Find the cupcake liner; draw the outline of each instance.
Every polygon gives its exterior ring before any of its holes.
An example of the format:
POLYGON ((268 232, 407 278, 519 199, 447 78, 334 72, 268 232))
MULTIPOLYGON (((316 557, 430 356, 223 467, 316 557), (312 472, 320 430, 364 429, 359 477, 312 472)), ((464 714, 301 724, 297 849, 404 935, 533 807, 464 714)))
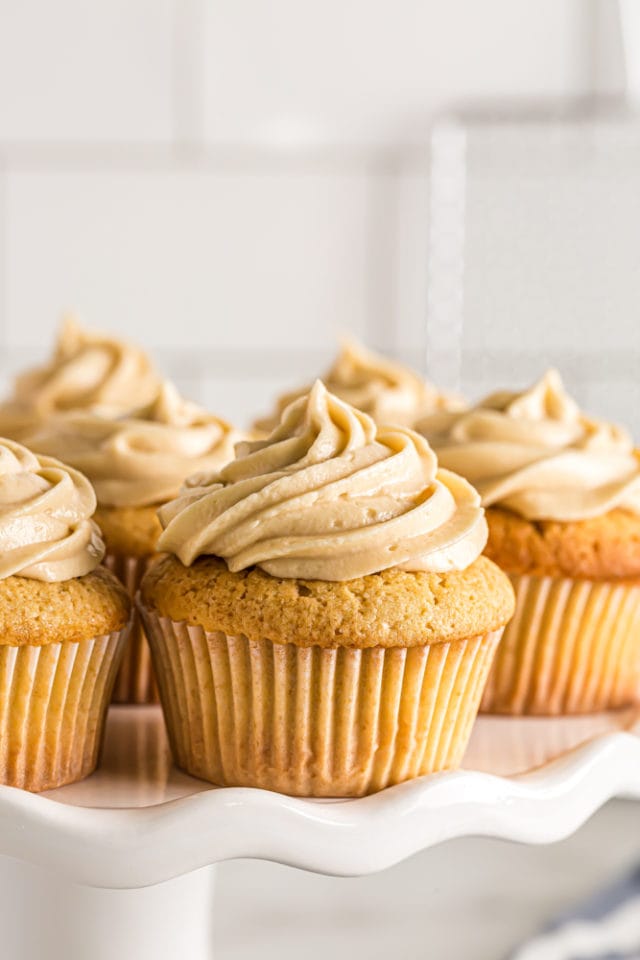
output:
POLYGON ((626 706, 640 699, 640 585, 631 583, 601 582, 563 578, 512 575, 511 579, 516 595, 516 613, 505 629, 482 700, 481 711, 504 714, 557 715, 589 713, 626 706))
POLYGON ((191 774, 221 785, 254 786, 300 796, 331 797, 361 796, 418 776, 459 766, 466 747, 483 688, 501 631, 460 641, 408 648, 306 648, 232 636, 173 621, 141 607, 156 669, 172 751, 177 764, 191 774))
MULTIPOLYGON (((112 699, 113 703, 134 704, 152 704, 160 701, 148 643, 140 617, 136 609, 129 643, 114 685, 112 699)), ((103 562, 106 567, 117 576, 134 599, 144 574, 156 555, 141 557, 111 553, 107 553, 103 562)))
POLYGON ((50 789, 82 779, 95 770, 100 750, 106 713, 113 683, 127 639, 128 628, 79 642, 52 643, 41 646, 26 645, 18 646, 0 645, 0 783, 35 791, 50 789))

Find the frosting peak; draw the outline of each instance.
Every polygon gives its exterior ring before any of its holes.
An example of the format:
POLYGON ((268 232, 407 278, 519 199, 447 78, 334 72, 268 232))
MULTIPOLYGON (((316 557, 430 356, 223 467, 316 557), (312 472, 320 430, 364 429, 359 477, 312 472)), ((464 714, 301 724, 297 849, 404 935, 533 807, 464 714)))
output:
POLYGON ((0 443, 0 580, 15 575, 43 581, 63 581, 89 573, 98 566, 104 554, 104 546, 97 526, 91 519, 96 507, 96 498, 90 483, 78 472, 51 458, 37 456, 18 443, 2 439, 0 443))
POLYGON ((545 373, 530 389, 520 393, 506 392, 490 395, 485 402, 487 407, 500 410, 512 417, 530 420, 553 420, 567 423, 578 422, 580 418, 580 410, 574 399, 567 393, 558 371, 552 368, 545 373))
POLYGON ((436 450, 440 463, 466 476, 479 491, 485 506, 501 505, 531 520, 573 521, 600 515, 616 507, 640 514, 640 460, 627 433, 619 427, 585 416, 567 392, 557 371, 549 370, 533 387, 521 392, 503 392, 492 394, 471 410, 427 417, 418 426, 436 450))
MULTIPOLYGON (((338 357, 322 379, 328 390, 340 399, 365 412, 378 424, 397 424, 412 427, 420 418, 437 410, 460 409, 465 405, 460 398, 438 391, 436 387, 405 366, 368 350, 352 338, 343 337, 338 357)), ((308 386, 287 394, 278 400, 276 415, 256 423, 256 429, 268 432, 276 426, 283 412, 292 401, 307 394, 309 390, 308 386)))
POLYGON ((53 415, 71 410, 90 410, 111 417, 119 416, 150 404, 156 396, 160 387, 161 379, 145 353, 140 349, 124 341, 82 329, 73 318, 66 318, 62 325, 52 359, 43 365, 20 375, 15 382, 13 396, 0 407, 0 428, 21 440, 40 423, 53 415))
POLYGON ((28 438, 29 445, 35 450, 58 457, 85 473, 94 485, 101 506, 134 507, 163 503, 176 496, 185 477, 197 470, 217 469, 233 457, 234 443, 240 438, 229 424, 181 397, 173 385, 166 381, 151 404, 131 417, 111 419, 91 413, 72 413, 52 418, 47 424, 28 438))
POLYGON ((290 403, 269 439, 237 445, 237 457, 216 474, 191 477, 181 496, 158 511, 164 530, 157 549, 173 552, 188 566, 200 555, 222 556, 232 572, 256 565, 277 577, 331 580, 347 580, 395 567, 407 570, 440 572, 468 567, 480 554, 486 541, 486 525, 476 492, 461 478, 437 468, 436 457, 426 441, 408 428, 377 428, 371 417, 334 397, 318 380, 308 394, 290 403))
POLYGON ((44 366, 20 376, 16 382, 15 394, 17 401, 32 404, 43 416, 72 409, 87 408, 100 410, 104 415, 119 415, 144 406, 153 400, 160 385, 160 379, 146 354, 139 348, 115 338, 82 329, 73 318, 66 318, 62 326, 52 361, 44 366))

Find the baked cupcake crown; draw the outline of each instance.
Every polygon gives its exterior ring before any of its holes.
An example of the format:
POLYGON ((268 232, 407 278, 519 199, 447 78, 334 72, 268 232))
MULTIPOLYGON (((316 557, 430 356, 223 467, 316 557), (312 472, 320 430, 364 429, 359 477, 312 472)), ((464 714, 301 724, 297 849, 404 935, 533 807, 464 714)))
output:
POLYGON ((280 423, 267 440, 238 444, 236 458, 215 474, 190 478, 181 496, 158 511, 164 530, 157 549, 175 553, 186 566, 202 555, 222 556, 231 572, 257 565, 275 577, 344 581, 391 568, 436 572, 467 568, 480 554, 486 541, 486 524, 476 491, 460 477, 438 468, 436 458, 425 439, 405 427, 378 428, 370 417, 332 395, 319 380, 306 395, 289 404, 280 423))
POLYGON ((70 413, 54 417, 26 439, 34 450, 52 455, 72 464, 88 476, 95 488, 100 506, 139 507, 163 503, 177 494, 185 478, 196 470, 214 470, 232 458, 235 444, 242 437, 228 423, 181 397, 173 385, 165 380, 151 403, 131 417, 109 418, 90 412, 70 413))
POLYGON ((640 459, 628 434, 620 427, 586 416, 567 392, 557 371, 551 370, 526 391, 494 393, 469 410, 456 413, 442 413, 423 419, 418 427, 435 449, 442 465, 465 476, 480 492, 484 506, 502 506, 530 520, 556 520, 566 522, 599 516, 618 508, 640 514, 640 459))
POLYGON ((104 546, 98 527, 91 519, 96 507, 95 493, 87 479, 77 471, 49 457, 39 457, 18 443, 2 439, 0 443, 0 580, 15 575, 31 579, 46 581, 62 581, 81 576, 94 570, 100 563, 104 554, 104 546))
MULTIPOLYGON (((462 409, 465 405, 461 398, 451 394, 441 392, 432 384, 408 367, 367 349, 353 338, 342 336, 340 351, 333 365, 322 378, 329 391, 339 398, 370 415, 378 425, 389 423, 412 426, 422 417, 437 410, 462 409)), ((255 429, 267 433, 276 427, 285 409, 294 400, 306 395, 310 389, 309 385, 283 395, 278 401, 275 415, 255 422, 255 429)))

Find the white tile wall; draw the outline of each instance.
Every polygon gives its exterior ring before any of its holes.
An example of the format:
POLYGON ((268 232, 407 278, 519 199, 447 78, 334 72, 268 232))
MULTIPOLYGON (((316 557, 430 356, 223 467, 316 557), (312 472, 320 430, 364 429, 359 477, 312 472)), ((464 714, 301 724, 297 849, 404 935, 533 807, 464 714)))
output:
POLYGON ((407 360, 424 367, 425 358, 419 354, 425 343, 425 321, 427 314, 429 183, 428 171, 415 166, 400 174, 392 186, 395 201, 393 243, 392 315, 395 319, 396 349, 407 360))
POLYGON ((206 133, 211 142, 265 141, 283 145, 314 144, 328 141, 390 143, 426 139, 432 113, 456 101, 509 95, 544 96, 584 91, 587 65, 580 39, 585 17, 580 0, 510 0, 427 2, 423 0, 326 0, 322 3, 276 0, 264 4, 251 0, 224 0, 207 6, 206 133), (238 55, 238 38, 242 38, 242 56, 238 55))
MULTIPOLYGON (((350 330, 422 367, 424 361, 429 213, 428 136, 433 116, 455 102, 498 97, 545 98, 588 93, 593 82, 594 30, 603 26, 599 0, 487 0, 481 5, 472 0, 328 0, 323 5, 284 0, 114 0, 95 4, 0 0, 0 382, 37 353, 45 353, 62 309, 75 307, 86 321, 137 337, 149 346, 184 387, 238 420, 268 405, 267 395, 277 388, 308 379, 328 361, 337 331, 350 330)), ((612 283, 630 270, 631 252, 605 274, 612 283)), ((501 340, 508 352, 525 344, 519 332, 501 340)), ((486 293, 477 283, 472 294, 481 302, 486 293)), ((484 346, 471 337, 472 355, 484 346)))
POLYGON ((43 318, 51 318, 53 305, 76 306, 87 320, 163 347, 218 350, 244 348, 254 351, 282 346, 286 350, 321 348, 341 327, 364 334, 367 239, 367 181, 364 175, 211 172, 207 170, 150 171, 141 172, 11 172, 7 178, 6 223, 10 241, 7 252, 6 329, 11 343, 37 345, 41 340, 43 318))
POLYGON ((79 0, 56 0, 55 4, 40 0, 0 1, 0 141, 146 142, 170 139, 172 132, 172 112, 173 0, 112 0, 90 4, 79 0))
POLYGON ((266 396, 314 376, 329 362, 338 333, 348 331, 383 346, 402 348, 420 342, 424 311, 426 267, 425 231, 427 192, 426 172, 375 172, 361 166, 344 173, 320 170, 239 174, 210 168, 136 171, 11 171, 6 178, 5 224, 9 237, 4 288, 4 327, 10 349, 4 358, 13 371, 34 351, 47 352, 43 334, 62 309, 73 308, 89 323, 134 337, 160 352, 167 371, 226 415, 242 419, 267 405, 266 396))

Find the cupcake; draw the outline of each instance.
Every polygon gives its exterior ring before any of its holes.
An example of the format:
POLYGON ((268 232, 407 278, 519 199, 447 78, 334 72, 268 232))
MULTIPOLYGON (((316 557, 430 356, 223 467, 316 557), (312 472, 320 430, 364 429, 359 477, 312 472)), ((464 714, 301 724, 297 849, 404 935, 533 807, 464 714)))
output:
POLYGON ((0 435, 22 441, 55 415, 71 410, 91 410, 107 417, 121 416, 150 404, 157 395, 161 380, 145 353, 133 345, 101 334, 85 331, 73 319, 69 318, 63 322, 52 360, 42 366, 24 373, 16 379, 12 396, 0 406, 0 435))
POLYGON ((624 429, 585 416, 564 388, 558 372, 550 371, 528 391, 494 393, 469 411, 431 416, 420 424, 444 467, 463 474, 479 491, 486 509, 490 535, 485 553, 510 575, 516 594, 516 612, 503 637, 482 703, 484 711, 511 714, 579 714, 626 706, 640 699, 640 457, 624 429))
POLYGON ((123 587, 100 563, 105 548, 92 517, 97 502, 91 485, 80 473, 49 457, 39 457, 17 443, 2 439, 0 445, 0 783, 37 792, 86 778, 96 767, 110 693, 126 640, 131 603, 123 587))
POLYGON ((239 444, 236 459, 214 474, 191 479, 180 497, 158 511, 164 530, 158 545, 167 555, 151 568, 141 583, 140 605, 150 642, 174 759, 184 771, 217 784, 253 786, 301 796, 330 797, 361 796, 421 775, 459 766, 501 630, 513 611, 513 594, 507 577, 482 554, 487 529, 478 495, 465 480, 439 468, 427 441, 407 428, 377 428, 371 418, 335 397, 318 381, 308 394, 291 403, 268 440, 239 444))
MULTIPOLYGON (((156 512, 158 507, 176 496, 184 480, 190 473, 217 469, 232 458, 234 443, 240 438, 227 423, 182 398, 171 384, 164 383, 150 406, 139 410, 135 416, 112 419, 92 413, 71 413, 50 418, 46 424, 28 438, 33 450, 64 460, 86 475, 94 486, 98 502, 96 516, 106 543, 105 565, 121 579, 133 597, 144 572, 154 558, 161 529, 156 512)), ((147 644, 139 620, 136 616, 129 646, 115 685, 114 698, 115 702, 136 703, 157 702, 157 692, 147 644)))
MULTIPOLYGON (((437 388, 409 368, 366 349, 353 339, 343 338, 340 352, 333 365, 322 379, 329 391, 337 397, 369 415, 379 426, 389 423, 413 427, 417 421, 428 414, 441 410, 462 409, 465 403, 457 396, 440 392, 437 388)), ((254 427, 257 432, 263 434, 271 432, 278 424, 284 411, 292 401, 309 393, 309 385, 282 396, 277 402, 276 412, 268 417, 255 422, 254 427)))

